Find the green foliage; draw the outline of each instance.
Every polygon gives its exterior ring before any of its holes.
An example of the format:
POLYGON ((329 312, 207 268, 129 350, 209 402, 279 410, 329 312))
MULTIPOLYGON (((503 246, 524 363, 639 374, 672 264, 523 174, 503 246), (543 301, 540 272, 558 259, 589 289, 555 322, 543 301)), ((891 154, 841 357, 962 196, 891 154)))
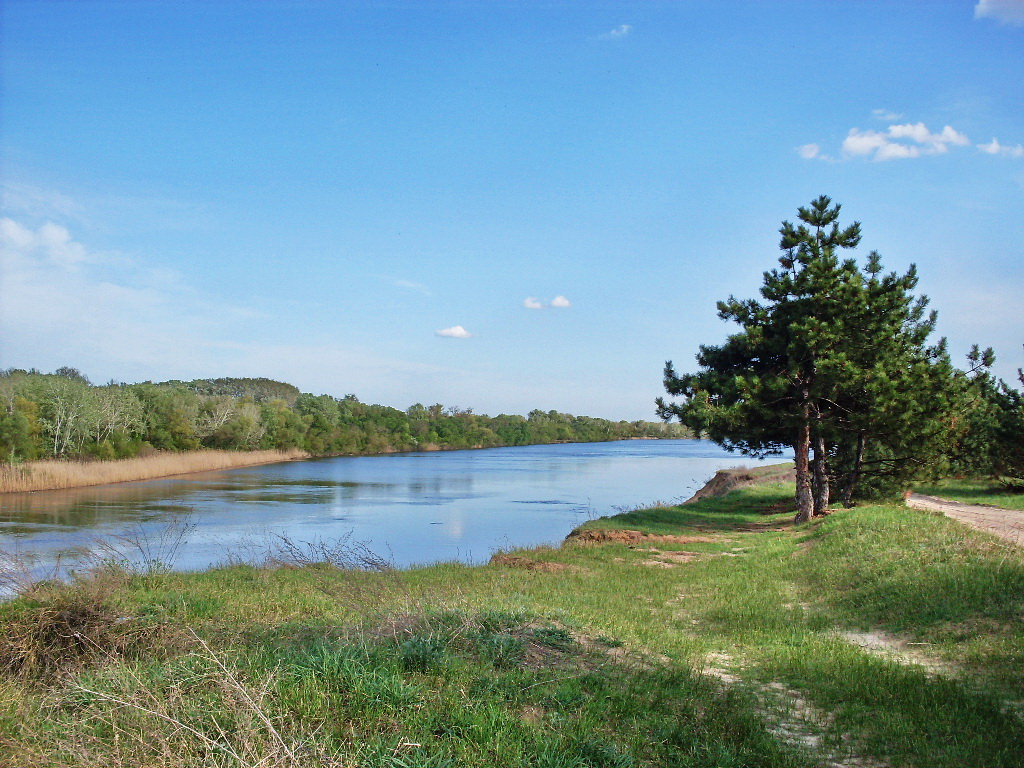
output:
POLYGON ((446 644, 441 640, 434 637, 414 636, 401 643, 399 648, 401 665, 407 671, 426 673, 441 665, 446 653, 446 644))
MULTIPOLYGON (((992 349, 980 350, 976 344, 967 357, 971 376, 963 387, 965 427, 951 458, 950 471, 967 476, 988 476, 1005 486, 1020 491, 1024 491, 1024 407, 1024 394, 992 375, 990 369, 996 360, 992 349)), ((1024 384, 1024 371, 1018 371, 1019 380, 1024 384)))
POLYGON ((657 401, 659 413, 665 419, 675 418, 727 448, 759 457, 792 445, 796 458, 798 506, 804 520, 811 515, 811 449, 814 453, 814 514, 825 513, 831 481, 844 487, 847 502, 857 490, 888 493, 938 466, 953 438, 955 414, 960 406, 958 376, 949 362, 944 342, 927 347, 937 317, 926 313, 927 298, 912 295, 918 279, 913 265, 905 274, 884 274, 879 255, 873 251, 862 270, 853 259, 840 260, 839 251, 857 246, 861 238, 859 222, 841 230, 837 220, 841 208, 824 195, 798 211, 800 225, 782 222, 779 267, 764 274, 760 300, 731 298, 718 304, 719 317, 742 326, 722 346, 700 346, 697 373, 679 375, 669 361, 665 370, 665 388, 678 402, 657 401))
POLYGON ((292 406, 301 393, 295 385, 264 378, 221 378, 217 379, 192 380, 184 385, 201 396, 226 396, 236 399, 248 398, 257 403, 264 403, 279 399, 292 406))
POLYGON ((645 437, 676 438, 689 436, 683 427, 644 422, 617 422, 558 413, 534 411, 529 418, 503 414, 493 418, 455 407, 413 405, 406 411, 360 402, 353 394, 341 398, 303 393, 291 385, 266 379, 216 379, 94 386, 80 372, 67 367, 54 374, 15 370, 0 372, 0 460, 12 462, 51 457, 112 459, 130 457, 147 450, 184 451, 206 448, 227 450, 300 449, 316 455, 369 454, 419 450, 462 449, 557 442, 583 442, 645 437))
POLYGON ((477 642, 477 646, 482 656, 496 667, 513 667, 521 661, 524 655, 526 648, 525 642, 520 638, 506 633, 494 633, 492 634, 483 634, 477 642))
POLYGON ((34 459, 40 452, 42 428, 38 418, 38 404, 22 397, 13 396, 0 413, 0 457, 11 463, 34 459))

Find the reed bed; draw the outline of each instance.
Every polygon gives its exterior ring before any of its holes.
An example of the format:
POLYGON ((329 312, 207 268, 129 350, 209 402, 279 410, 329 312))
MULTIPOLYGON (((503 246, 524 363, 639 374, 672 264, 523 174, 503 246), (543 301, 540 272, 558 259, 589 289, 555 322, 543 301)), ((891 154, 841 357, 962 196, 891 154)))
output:
POLYGON ((207 450, 178 453, 160 453, 129 459, 84 462, 64 460, 49 460, 29 462, 19 465, 0 464, 0 493, 23 492, 65 489, 125 482, 280 462, 309 457, 306 452, 295 449, 287 451, 271 450, 246 452, 207 450))

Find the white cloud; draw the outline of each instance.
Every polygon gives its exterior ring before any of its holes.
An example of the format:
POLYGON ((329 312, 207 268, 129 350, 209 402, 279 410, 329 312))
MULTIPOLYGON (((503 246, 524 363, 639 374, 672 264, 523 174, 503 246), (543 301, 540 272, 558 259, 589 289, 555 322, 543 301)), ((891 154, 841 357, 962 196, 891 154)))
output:
POLYGON ((417 282, 401 279, 396 279, 391 282, 397 287, 422 293, 425 295, 431 295, 430 289, 425 285, 417 282))
POLYGON ((50 222, 33 229, 6 217, 0 220, 0 336, 4 338, 0 367, 15 364, 44 368, 64 364, 105 366, 121 377, 129 370, 179 365, 184 372, 194 368, 194 359, 218 344, 216 334, 225 324, 241 319, 246 312, 202 297, 194 290, 181 284, 176 276, 142 268, 115 254, 96 253, 73 239, 66 227, 50 222))
POLYGON ((887 142, 878 147, 873 159, 877 161, 885 161, 895 159, 902 159, 915 158, 921 156, 921 151, 920 147, 897 143, 887 142))
POLYGON ((559 295, 546 304, 536 297, 529 297, 524 300, 523 306, 528 309, 544 309, 545 307, 558 308, 567 308, 572 306, 570 301, 564 295, 559 295))
POLYGON ((609 32, 600 35, 600 39, 609 40, 620 39, 626 37, 632 30, 632 26, 627 24, 623 24, 618 27, 609 31, 609 32))
POLYGON ((882 121, 890 123, 903 117, 902 113, 897 113, 884 109, 879 108, 872 111, 874 117, 882 121))
MULTIPOLYGON (((113 379, 129 381, 201 378, 228 375, 266 376, 292 382, 304 390, 341 395, 351 391, 370 402, 389 402, 404 407, 417 397, 453 398, 453 382, 464 383, 469 372, 382 356, 377 350, 331 342, 277 345, 254 323, 269 321, 245 306, 232 305, 191 286, 177 273, 149 268, 141 259, 91 250, 60 224, 49 223, 32 227, 11 218, 0 217, 0 369, 15 367, 52 370, 62 365, 74 365, 97 381, 113 379), (435 395, 421 393, 424 384, 435 395)), ((283 318, 269 318, 270 327, 279 328, 283 318)))
POLYGON ((938 133, 932 133, 923 122, 890 125, 885 132, 852 128, 842 145, 842 155, 848 158, 870 156, 876 161, 912 158, 928 155, 944 154, 948 152, 950 146, 965 146, 970 143, 967 136, 947 125, 938 133))
POLYGON ((1008 146, 1000 144, 995 137, 989 144, 980 144, 976 145, 979 150, 988 154, 995 155, 1003 155, 1013 157, 1024 157, 1024 145, 1008 146))
POLYGON ((796 151, 800 157, 807 160, 816 160, 828 162, 833 162, 834 158, 828 154, 822 153, 820 145, 813 143, 797 146, 796 151))
POLYGON ((940 134, 932 134, 922 122, 914 124, 890 125, 888 132, 889 137, 896 139, 908 139, 922 145, 930 146, 937 152, 946 152, 948 143, 958 146, 965 146, 970 143, 966 136, 947 125, 940 134))
POLYGON ((82 218, 82 207, 73 199, 63 194, 25 184, 7 181, 0 186, 0 208, 10 214, 27 215, 34 218, 46 218, 55 217, 65 219, 71 218, 78 219, 82 218))
POLYGON ((9 255, 9 248, 24 255, 32 254, 52 264, 70 268, 91 261, 96 262, 98 258, 90 256, 82 245, 71 240, 70 232, 64 227, 51 222, 47 222, 34 231, 5 216, 0 221, 0 247, 5 255, 9 255))
POLYGON ((473 336, 461 325, 457 325, 451 327, 435 331, 435 335, 442 337, 456 338, 463 339, 473 336))
POLYGON ((974 11, 974 18, 993 18, 1001 23, 1017 26, 1024 26, 1024 0, 979 0, 974 11))

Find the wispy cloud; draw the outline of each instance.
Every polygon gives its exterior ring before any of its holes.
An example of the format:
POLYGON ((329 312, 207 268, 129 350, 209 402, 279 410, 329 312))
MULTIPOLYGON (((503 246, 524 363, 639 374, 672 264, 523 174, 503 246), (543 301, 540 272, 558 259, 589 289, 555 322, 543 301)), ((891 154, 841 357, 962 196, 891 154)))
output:
POLYGON ((473 335, 467 331, 462 325, 456 325, 451 327, 435 331, 435 335, 442 337, 455 338, 462 339, 469 338, 473 335))
POLYGON ((48 265, 65 269, 73 269, 84 263, 100 261, 97 255, 88 253, 83 245, 72 240, 69 231, 64 227, 48 221, 37 229, 24 226, 10 218, 0 218, 0 255, 6 272, 10 267, 15 267, 27 258, 33 257, 48 265))
POLYGON ((995 19, 1001 23, 1016 26, 1024 26, 1024 0, 979 0, 974 10, 975 19, 986 18, 995 19))
POLYGON ((813 159, 825 161, 831 161, 834 159, 829 155, 822 153, 820 145, 813 143, 798 146, 796 149, 801 158, 809 160, 813 159))
POLYGON ((393 279, 392 283, 397 287, 404 289, 418 292, 428 296, 432 295, 430 290, 426 285, 413 281, 402 279, 393 279))
POLYGON ((987 144, 980 144, 976 145, 979 150, 991 155, 1000 155, 1018 158, 1019 157, 1024 157, 1024 145, 1009 146, 1000 144, 996 138, 993 138, 991 142, 987 144))
POLYGON ((81 220, 84 208, 75 200, 67 195, 26 184, 7 181, 0 185, 0 209, 10 215, 26 215, 37 219, 53 218, 81 220))
POLYGON ((890 111, 882 108, 872 110, 872 115, 877 119, 882 121, 891 123, 902 118, 903 114, 890 111))
POLYGON ((559 295, 547 303, 546 303, 535 297, 529 297, 524 300, 523 306, 528 309, 544 309, 545 307, 558 308, 567 308, 572 306, 570 301, 564 295, 559 295))
POLYGON ((624 38, 630 34, 633 28, 628 24, 623 24, 599 36, 599 39, 604 40, 615 40, 624 38))
POLYGON ((0 219, 0 326, 4 338, 2 367, 13 364, 47 366, 67 364, 84 365, 89 361, 124 372, 179 366, 183 372, 194 369, 198 358, 224 342, 217 337, 233 323, 248 324, 254 313, 207 298, 182 282, 177 275, 147 268, 121 254, 95 251, 75 240, 67 228, 49 221, 35 228, 7 217, 0 219))
POLYGON ((268 319, 243 306, 232 305, 189 284, 181 274, 150 268, 142 257, 99 251, 82 242, 64 226, 50 222, 35 226, 7 216, 0 218, 0 367, 34 367, 50 371, 62 365, 76 366, 98 381, 110 378, 131 381, 235 375, 268 376, 292 382, 304 390, 340 395, 349 390, 375 402, 409 403, 409 381, 425 387, 435 397, 452 396, 451 385, 469 373, 380 355, 378 350, 331 341, 281 345, 269 340, 269 334, 254 332, 253 324, 268 319))

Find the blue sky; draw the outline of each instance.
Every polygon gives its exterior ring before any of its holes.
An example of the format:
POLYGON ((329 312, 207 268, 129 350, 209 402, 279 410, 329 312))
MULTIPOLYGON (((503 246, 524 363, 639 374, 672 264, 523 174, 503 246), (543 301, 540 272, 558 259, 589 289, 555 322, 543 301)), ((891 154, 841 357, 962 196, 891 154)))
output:
POLYGON ((845 222, 863 222, 862 257, 875 248, 891 270, 914 263, 958 362, 973 342, 996 348, 999 375, 1014 381, 1024 348, 1024 0, 857 2, 122 2, 7 0, 2 5, 0 368, 76 366, 96 381, 267 375, 304 389, 397 406, 438 402, 490 413, 553 409, 610 418, 651 419, 665 359, 690 370, 699 343, 719 343, 732 328, 716 318, 715 300, 756 295, 763 271, 776 265, 779 224, 820 193, 842 203, 845 222))

